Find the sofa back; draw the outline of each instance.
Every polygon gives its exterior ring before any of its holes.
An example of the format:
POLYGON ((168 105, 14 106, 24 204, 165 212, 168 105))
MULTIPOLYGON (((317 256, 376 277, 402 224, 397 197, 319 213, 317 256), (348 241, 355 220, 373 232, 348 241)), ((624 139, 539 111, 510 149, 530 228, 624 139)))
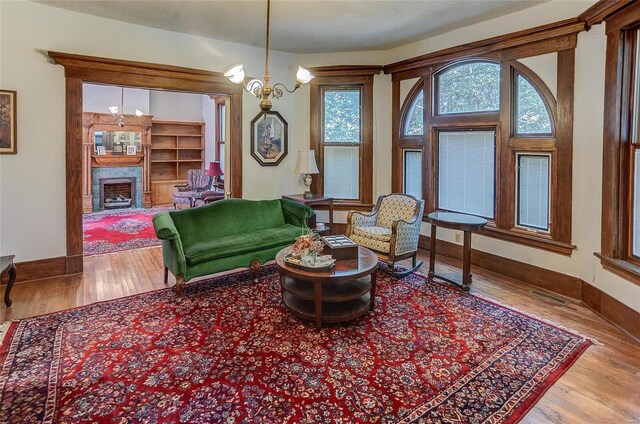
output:
POLYGON ((282 208, 279 200, 262 200, 256 201, 241 199, 223 199, 201 207, 169 212, 184 245, 232 235, 243 234, 265 229, 279 227, 285 224, 282 208))

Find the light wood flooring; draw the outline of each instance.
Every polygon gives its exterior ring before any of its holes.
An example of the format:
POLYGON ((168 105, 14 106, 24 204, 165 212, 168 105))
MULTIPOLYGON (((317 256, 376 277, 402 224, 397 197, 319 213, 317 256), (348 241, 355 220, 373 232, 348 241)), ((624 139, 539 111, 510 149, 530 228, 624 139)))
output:
MULTIPOLYGON (((573 423, 640 424, 640 347, 630 338, 607 323, 585 307, 573 302, 563 306, 530 294, 533 287, 488 271, 474 268, 474 280, 471 291, 523 311, 551 320, 597 340, 599 344, 590 347, 566 373, 560 380, 556 382, 526 416, 521 423, 573 423)), ((16 284, 12 292, 13 307, 0 307, 0 321, 23 318, 157 289, 164 288, 161 248, 150 248, 85 258, 85 271, 83 275, 21 283, 16 284)), ((460 272, 460 262, 438 257, 438 268, 460 272)), ((428 264, 427 253, 421 252, 422 259, 428 264)), ((421 271, 426 274, 427 266, 423 265, 421 271)), ((170 276, 170 285, 175 281, 170 276)))

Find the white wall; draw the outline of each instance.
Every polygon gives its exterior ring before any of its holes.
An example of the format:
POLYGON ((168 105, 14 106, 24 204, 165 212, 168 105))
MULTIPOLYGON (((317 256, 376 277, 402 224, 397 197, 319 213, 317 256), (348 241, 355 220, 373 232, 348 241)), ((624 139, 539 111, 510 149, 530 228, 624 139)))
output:
POLYGON ((189 122, 202 122, 202 94, 187 93, 167 91, 150 90, 150 110, 154 120, 184 121, 189 122))
POLYGON ((149 102, 149 90, 142 89, 124 88, 123 93, 121 87, 107 85, 87 84, 83 84, 83 112, 110 113, 109 108, 111 106, 121 107, 121 101, 123 104, 124 114, 133 115, 137 109, 141 111, 146 115, 150 114, 149 102))
MULTIPOLYGON (((222 72, 231 64, 243 62, 249 75, 259 75, 264 65, 264 49, 128 24, 25 1, 11 2, 1 1, 0 7, 0 87, 17 91, 18 119, 18 154, 0 156, 0 254, 15 254, 18 262, 66 255, 65 164, 65 83, 63 67, 51 64, 35 49, 181 66, 222 72), (27 202, 24 195, 38 187, 38 196, 31 196, 27 202), (107 27, 110 31, 95 31, 107 27)), ((249 154, 249 123, 260 110, 254 96, 248 94, 243 97, 243 191, 246 198, 278 197, 282 193, 300 192, 302 187, 293 176, 294 154, 289 154, 278 167, 261 168, 249 154)), ((293 55, 272 51, 270 62, 272 81, 292 82, 295 74, 293 55)), ((278 110, 289 123, 289 131, 294 134, 298 128, 294 118, 295 95, 287 95, 274 102, 274 110, 278 110)), ((297 149, 302 140, 290 136, 290 152, 297 149)))

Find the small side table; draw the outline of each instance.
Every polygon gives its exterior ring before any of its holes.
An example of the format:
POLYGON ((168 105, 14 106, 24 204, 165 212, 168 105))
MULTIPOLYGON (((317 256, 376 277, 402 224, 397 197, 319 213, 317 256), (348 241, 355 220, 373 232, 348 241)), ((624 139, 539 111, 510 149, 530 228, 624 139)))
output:
MULTIPOLYGON (((282 198, 294 201, 305 205, 310 207, 317 206, 328 206, 329 212, 329 226, 323 230, 318 232, 322 233, 327 232, 332 235, 333 223, 333 198, 331 197, 314 194, 312 198, 308 199, 304 198, 304 194, 294 194, 292 195, 283 195, 282 198)), ((315 217, 314 215, 313 220, 309 226, 316 227, 315 217)))
POLYGON ((470 291, 470 286, 472 282, 471 267, 471 232, 480 230, 487 224, 487 220, 476 216, 458 213, 442 212, 432 212, 427 216, 431 226, 430 255, 428 277, 431 279, 435 277, 454 285, 466 292, 470 291), (463 268, 461 281, 455 276, 435 273, 436 241, 436 231, 438 226, 456 230, 460 230, 464 232, 463 254, 463 268))
POLYGON ((17 271, 15 266, 13 262, 15 255, 10 255, 6 256, 0 256, 0 278, 4 276, 8 271, 9 279, 5 292, 4 301, 7 307, 11 306, 12 302, 9 297, 17 276, 17 271))

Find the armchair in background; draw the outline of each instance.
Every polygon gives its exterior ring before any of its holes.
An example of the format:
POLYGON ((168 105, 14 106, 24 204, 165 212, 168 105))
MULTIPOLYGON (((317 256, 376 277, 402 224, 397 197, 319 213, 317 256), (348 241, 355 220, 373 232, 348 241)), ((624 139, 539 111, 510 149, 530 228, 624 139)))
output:
POLYGON ((409 195, 401 194, 380 195, 372 212, 368 214, 356 211, 348 212, 346 235, 357 244, 374 251, 380 259, 387 262, 391 274, 399 277, 407 275, 415 271, 422 265, 422 261, 417 262, 417 253, 420 230, 424 208, 424 201, 409 195), (412 268, 397 273, 394 269, 395 261, 412 258, 412 268))
POLYGON ((175 190, 173 196, 173 201, 174 209, 177 209, 177 204, 181 203, 184 204, 191 205, 191 198, 196 194, 202 191, 209 190, 211 185, 211 177, 207 175, 207 170, 203 169, 190 169, 188 172, 188 183, 181 185, 175 185, 175 190))

